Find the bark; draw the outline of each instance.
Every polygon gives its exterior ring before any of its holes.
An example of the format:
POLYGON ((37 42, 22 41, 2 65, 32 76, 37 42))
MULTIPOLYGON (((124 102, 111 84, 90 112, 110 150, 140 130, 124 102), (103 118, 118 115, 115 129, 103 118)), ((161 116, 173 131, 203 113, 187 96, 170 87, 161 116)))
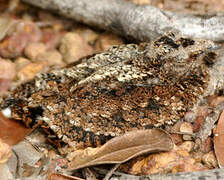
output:
POLYGON ((133 38, 137 40, 144 41, 152 40, 168 31, 176 31, 184 35, 196 38, 210 39, 216 41, 224 41, 224 14, 204 15, 198 15, 180 14, 167 11, 164 11, 149 5, 140 6, 133 3, 122 0, 22 0, 25 2, 48 10, 52 10, 57 13, 81 22, 114 32, 120 35, 133 38))
MULTIPOLYGON (((204 171, 190 172, 184 173, 166 174, 158 174, 146 176, 137 176, 129 175, 121 173, 115 172, 110 179, 111 180, 220 180, 224 179, 224 169, 216 169, 212 170, 204 171)), ((95 169, 100 173, 105 174, 106 172, 105 170, 93 168, 95 169)))

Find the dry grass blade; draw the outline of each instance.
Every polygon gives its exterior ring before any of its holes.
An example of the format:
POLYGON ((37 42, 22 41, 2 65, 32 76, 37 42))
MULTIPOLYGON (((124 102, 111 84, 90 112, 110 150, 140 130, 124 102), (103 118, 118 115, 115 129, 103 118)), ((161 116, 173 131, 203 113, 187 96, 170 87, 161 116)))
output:
POLYGON ((224 127, 223 129, 224 125, 224 109, 223 112, 222 112, 218 121, 218 123, 216 129, 214 131, 214 146, 215 152, 219 165, 219 166, 224 167, 224 155, 223 157, 224 151, 224 127))
POLYGON ((69 165, 69 170, 74 170, 85 167, 102 164, 118 163, 122 163, 129 160, 134 157, 147 153, 157 152, 164 151, 170 151, 173 147, 173 143, 171 138, 168 133, 160 129, 153 129, 149 130, 144 130, 132 131, 122 136, 113 138, 101 147, 93 149, 88 148, 81 152, 77 153, 69 165))

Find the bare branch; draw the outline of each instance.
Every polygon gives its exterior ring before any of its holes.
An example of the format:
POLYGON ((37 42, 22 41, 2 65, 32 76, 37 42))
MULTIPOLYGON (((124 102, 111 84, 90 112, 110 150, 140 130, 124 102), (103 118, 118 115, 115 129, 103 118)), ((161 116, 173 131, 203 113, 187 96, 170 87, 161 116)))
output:
POLYGON ((180 14, 161 10, 157 8, 148 5, 140 6, 134 4, 130 2, 119 0, 55 0, 23 0, 23 1, 42 8, 45 9, 52 10, 57 13, 73 19, 77 21, 96 26, 100 28, 112 31, 120 35, 142 41, 152 40, 168 31, 175 31, 179 32, 183 35, 199 38, 210 39, 216 41, 224 41, 224 15, 206 15, 202 16, 196 15, 180 14))
MULTIPOLYGON (((180 180, 178 179, 185 180, 220 180, 224 179, 224 169, 216 169, 212 170, 204 171, 191 172, 181 173, 163 174, 157 174, 145 176, 135 176, 117 172, 116 171, 110 179, 111 180, 180 180)), ((108 172, 106 171, 98 168, 94 168, 98 173, 102 174, 106 174, 108 172)))

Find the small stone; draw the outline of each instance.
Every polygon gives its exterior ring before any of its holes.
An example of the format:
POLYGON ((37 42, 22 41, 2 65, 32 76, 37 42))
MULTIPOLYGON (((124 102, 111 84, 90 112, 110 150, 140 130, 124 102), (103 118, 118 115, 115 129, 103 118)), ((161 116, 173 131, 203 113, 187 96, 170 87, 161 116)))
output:
POLYGON ((193 132, 193 128, 191 124, 187 122, 183 122, 180 127, 180 132, 185 133, 192 134, 193 132))
POLYGON ((30 60, 26 58, 22 57, 20 57, 16 59, 14 63, 15 63, 16 67, 17 72, 18 71, 24 67, 26 65, 30 63, 30 60))
POLYGON ((4 59, 0 58, 0 79, 13 79, 16 73, 15 68, 16 67, 14 63, 13 63, 9 60, 4 59))
POLYGON ((87 43, 88 41, 88 44, 93 45, 94 45, 94 44, 99 36, 99 34, 97 32, 87 28, 79 28, 74 31, 79 34, 87 43))
POLYGON ((201 163, 202 162, 202 158, 204 154, 205 153, 203 153, 199 151, 195 151, 197 152, 193 151, 191 154, 193 157, 196 163, 201 163))
POLYGON ((201 147, 201 151, 205 153, 207 153, 211 151, 212 149, 212 143, 213 145, 211 137, 208 137, 203 143, 202 141, 201 147))
POLYGON ((181 135, 177 134, 173 133, 175 134, 171 134, 171 137, 174 143, 174 144, 178 145, 184 142, 183 141, 183 140, 181 135))
POLYGON ((56 49, 59 45, 61 41, 63 35, 61 34, 63 33, 58 33, 60 32, 55 31, 52 29, 45 29, 42 31, 43 37, 42 35, 42 40, 41 40, 45 45, 47 49, 56 49))
POLYGON ((210 168, 217 168, 218 166, 218 165, 215 155, 213 151, 208 152, 210 153, 205 154, 202 158, 203 163, 210 168))
POLYGON ((52 51, 48 51, 38 54, 36 58, 36 61, 40 61, 40 62, 42 61, 47 62, 49 66, 64 65, 64 62, 62 60, 62 56, 59 52, 55 50, 50 50, 52 51))
POLYGON ((179 147, 187 151, 188 152, 189 152, 193 151, 194 145, 195 143, 192 141, 186 141, 182 143, 179 147))
POLYGON ((46 67, 47 69, 47 63, 45 62, 34 62, 36 63, 32 63, 28 64, 21 69, 20 70, 17 74, 17 79, 18 77, 19 81, 23 81, 22 82, 32 79, 37 73, 43 72, 46 67))
POLYGON ((202 116, 198 116, 195 120, 193 124, 193 131, 195 132, 199 132, 201 127, 204 123, 205 119, 206 118, 202 116))
POLYGON ((32 42, 34 43, 29 43, 28 46, 27 45, 24 51, 25 54, 29 59, 34 60, 35 60, 36 56, 41 53, 44 53, 46 50, 46 46, 42 43, 36 42, 32 42))
POLYGON ((187 111, 189 112, 186 112, 184 116, 184 120, 188 122, 194 122, 195 114, 195 112, 191 111, 187 111))
POLYGON ((176 133, 180 131, 180 127, 183 122, 182 120, 181 120, 177 122, 173 125, 169 125, 168 127, 168 124, 165 128, 165 130, 169 132, 176 133))
POLYGON ((114 34, 107 32, 105 33, 104 33, 101 35, 100 36, 96 44, 96 48, 100 50, 104 51, 108 50, 111 46, 116 45, 120 45, 124 44, 123 40, 121 38, 114 34))
POLYGON ((42 33, 40 29, 37 25, 36 23, 23 21, 18 21, 15 26, 12 30, 8 37, 5 38, 0 44, 0 56, 7 58, 14 58, 18 57, 22 55, 26 46, 30 43, 32 42, 36 42, 40 41, 41 37, 42 37, 42 33))
POLYGON ((81 36, 76 33, 66 33, 62 39, 61 42, 59 49, 61 54, 62 54, 63 58, 66 63, 70 63, 75 62, 81 58, 82 57, 89 55, 93 53, 93 48, 90 46, 88 44, 81 36))
POLYGON ((183 135, 183 140, 187 141, 191 141, 193 139, 191 135, 183 135))
POLYGON ((13 63, 9 60, 4 59, 0 58, 0 94, 5 92, 10 88, 12 81, 13 80, 16 73, 16 67, 14 63, 13 63))
POLYGON ((194 151, 196 151, 200 150, 201 146, 202 143, 200 138, 198 138, 195 140, 194 151))

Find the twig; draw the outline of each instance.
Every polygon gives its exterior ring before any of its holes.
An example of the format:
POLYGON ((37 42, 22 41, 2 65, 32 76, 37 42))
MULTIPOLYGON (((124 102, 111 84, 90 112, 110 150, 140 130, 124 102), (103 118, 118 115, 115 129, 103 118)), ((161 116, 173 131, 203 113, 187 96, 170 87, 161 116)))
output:
POLYGON ((121 163, 117 164, 108 172, 107 173, 103 180, 109 180, 113 174, 117 169, 120 165, 120 164, 121 163))
MULTIPOLYGON (((213 170, 204 171, 190 172, 183 173, 165 174, 157 174, 145 176, 137 176, 125 174, 124 173, 114 172, 110 180, 180 180, 203 180, 220 180, 224 179, 224 169, 215 169, 213 170)), ((99 173, 104 174, 108 173, 106 172, 108 171, 97 168, 93 168, 99 173)))

